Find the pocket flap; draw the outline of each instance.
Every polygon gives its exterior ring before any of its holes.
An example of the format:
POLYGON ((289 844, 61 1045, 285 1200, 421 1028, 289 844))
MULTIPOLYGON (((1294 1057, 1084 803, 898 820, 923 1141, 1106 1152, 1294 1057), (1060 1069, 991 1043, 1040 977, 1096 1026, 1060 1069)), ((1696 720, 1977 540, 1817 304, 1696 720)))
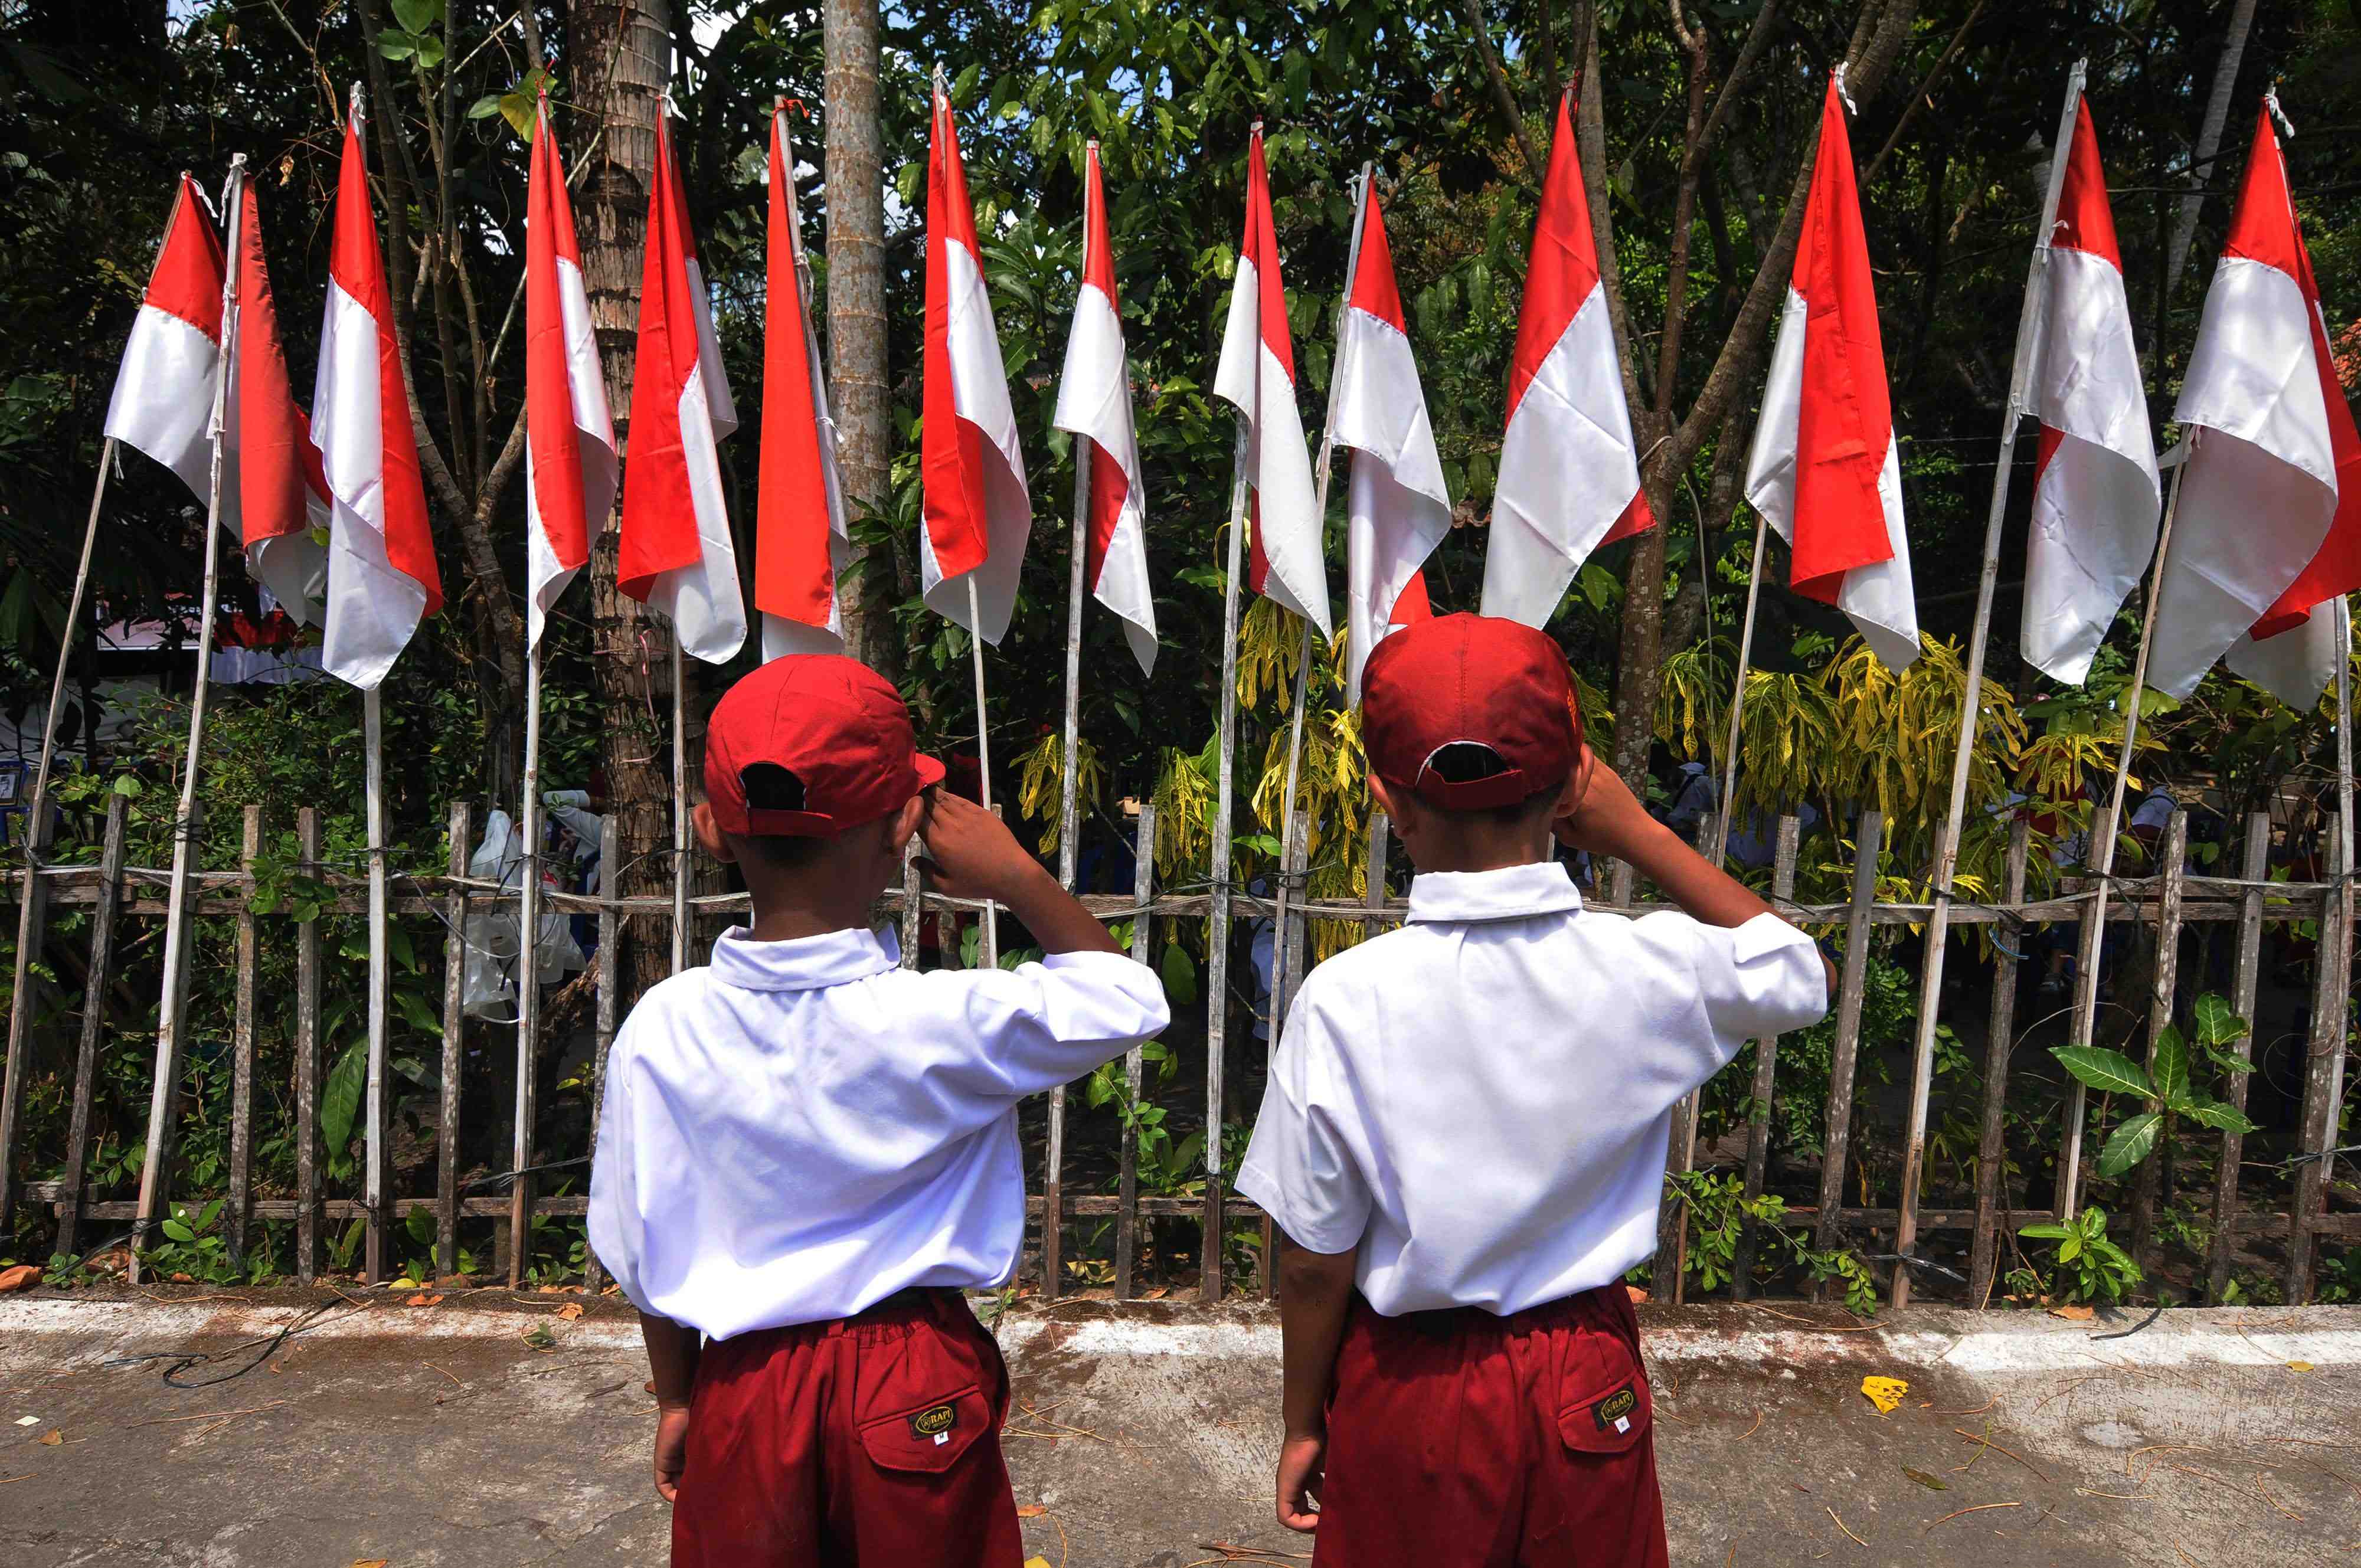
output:
POLYGON ((884 1469, 917 1472, 941 1472, 956 1462, 990 1423, 990 1411, 981 1391, 972 1384, 939 1398, 863 1423, 859 1430, 860 1439, 872 1462, 884 1469))
POLYGON ((1563 1409, 1558 1420, 1562 1437, 1569 1448, 1583 1453, 1617 1453, 1628 1451, 1646 1435, 1652 1424, 1653 1400, 1644 1374, 1635 1365, 1623 1376, 1563 1409))

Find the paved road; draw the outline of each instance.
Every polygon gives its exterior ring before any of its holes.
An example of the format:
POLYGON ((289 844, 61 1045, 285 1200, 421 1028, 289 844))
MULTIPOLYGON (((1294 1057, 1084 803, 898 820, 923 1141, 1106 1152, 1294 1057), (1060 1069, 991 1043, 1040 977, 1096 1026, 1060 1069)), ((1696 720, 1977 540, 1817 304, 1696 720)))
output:
MULTIPOLYGON (((1830 1332, 1838 1313, 1795 1307, 1643 1310, 1676 1564, 2142 1564, 2235 1568, 2361 1562, 2361 1309, 2176 1311, 2130 1339, 2093 1341, 2106 1327, 2036 1315, 1911 1310, 1864 1332, 1830 1332), (1901 1407, 1881 1416, 1858 1390, 1872 1373, 1909 1381, 1901 1407)), ((608 1301, 576 1321, 555 1315, 567 1297, 451 1294, 433 1308, 285 1293, 190 1299, 16 1297, 0 1300, 0 1557, 8 1568, 103 1564, 218 1568, 454 1568, 662 1563, 669 1520, 644 1477, 650 1401, 632 1324, 608 1301), (298 1319, 319 1300, 330 1309, 247 1374, 205 1388, 168 1387, 158 1352, 223 1352, 298 1319)), ((1268 1524, 1268 1463, 1276 1444, 1277 1325, 1268 1311, 1074 1302, 1004 1324, 1019 1402, 1007 1439, 1030 1552, 1079 1568, 1180 1568, 1219 1558, 1212 1542, 1301 1552, 1307 1544, 1268 1524)), ((182 1381, 223 1375, 252 1356, 184 1369, 182 1381)))

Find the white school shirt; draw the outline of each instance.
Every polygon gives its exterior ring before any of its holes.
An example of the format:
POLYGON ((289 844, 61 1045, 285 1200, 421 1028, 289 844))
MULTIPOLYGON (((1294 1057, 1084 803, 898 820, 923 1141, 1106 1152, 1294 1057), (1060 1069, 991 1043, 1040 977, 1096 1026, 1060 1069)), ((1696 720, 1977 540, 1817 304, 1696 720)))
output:
POLYGON ((609 1055, 588 1209, 589 1245, 634 1306, 718 1337, 851 1315, 907 1287, 996 1287, 1015 1271, 1027 1212, 1016 1116, 1020 1099, 1088 1073, 1170 1023, 1162 984, 1152 970, 1120 955, 1082 951, 1004 970, 921 972, 900 969, 894 937, 861 929, 786 941, 754 941, 742 927, 723 933, 708 967, 683 971, 652 989, 627 1017, 609 1055))
POLYGON ((1669 911, 1634 919, 1587 911, 1562 864, 1540 862, 1478 873, 1423 873, 1413 879, 1407 926, 1338 954, 1311 971, 1291 1005, 1236 1188, 1305 1248, 1332 1255, 1358 1245, 1357 1287, 1381 1315, 1462 1306, 1509 1314, 1614 1281, 1653 1253, 1672 1107, 1730 1060, 1744 1040, 1806 1026, 1828 1010, 1826 970, 1808 937, 1770 914, 1727 930, 1669 911))

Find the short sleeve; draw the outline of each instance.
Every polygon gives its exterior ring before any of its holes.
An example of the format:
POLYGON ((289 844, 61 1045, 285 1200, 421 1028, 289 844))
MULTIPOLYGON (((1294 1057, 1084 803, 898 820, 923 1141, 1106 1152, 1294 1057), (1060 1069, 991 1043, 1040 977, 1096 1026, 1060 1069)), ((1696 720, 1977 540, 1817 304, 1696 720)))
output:
POLYGON ((1290 1009, 1269 1072, 1262 1105, 1235 1184, 1239 1193, 1263 1209, 1290 1239, 1312 1252, 1332 1255, 1348 1251, 1362 1240, 1372 1209, 1372 1192, 1352 1151, 1359 1122, 1312 988, 1309 984, 1290 1009))
POLYGON ((1679 916, 1650 916, 1643 925, 1675 919, 1686 927, 1691 965, 1702 1009, 1723 1061, 1735 1055, 1744 1042, 1806 1027, 1825 1016, 1828 1007, 1827 971, 1816 945, 1806 934, 1773 914, 1764 913, 1734 928, 1708 926, 1679 916))
POLYGON ((1169 1025, 1170 1014, 1163 985, 1154 970, 1120 954, 1085 951, 1053 955, 1012 970, 939 972, 919 977, 939 1003, 928 1011, 943 1027, 944 1039, 973 1050, 952 1072, 961 1090, 994 1100, 1017 1100, 1085 1075, 1169 1025))

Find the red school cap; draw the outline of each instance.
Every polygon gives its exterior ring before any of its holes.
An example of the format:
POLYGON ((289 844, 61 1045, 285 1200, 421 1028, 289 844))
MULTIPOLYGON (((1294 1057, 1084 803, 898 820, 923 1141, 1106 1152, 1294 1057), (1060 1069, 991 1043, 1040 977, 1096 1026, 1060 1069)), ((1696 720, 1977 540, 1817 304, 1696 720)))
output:
POLYGON ((814 654, 780 656, 738 681, 710 714, 706 741, 705 780, 708 806, 720 831, 742 837, 823 837, 835 835, 892 812, 945 776, 941 762, 917 752, 908 711, 895 686, 867 666, 847 656, 814 654), (765 765, 784 770, 803 789, 801 809, 749 807, 745 773, 765 765))
POLYGON ((1364 677, 1363 738, 1371 770, 1392 789, 1404 791, 1444 810, 1472 810, 1511 805, 1562 786, 1574 770, 1581 744, 1581 728, 1570 674, 1563 652, 1548 635, 1518 621, 1459 613, 1415 623, 1388 636, 1370 652, 1364 677), (1503 771, 1481 778, 1453 781, 1433 766, 1437 752, 1458 743, 1486 747, 1500 760, 1503 771))

